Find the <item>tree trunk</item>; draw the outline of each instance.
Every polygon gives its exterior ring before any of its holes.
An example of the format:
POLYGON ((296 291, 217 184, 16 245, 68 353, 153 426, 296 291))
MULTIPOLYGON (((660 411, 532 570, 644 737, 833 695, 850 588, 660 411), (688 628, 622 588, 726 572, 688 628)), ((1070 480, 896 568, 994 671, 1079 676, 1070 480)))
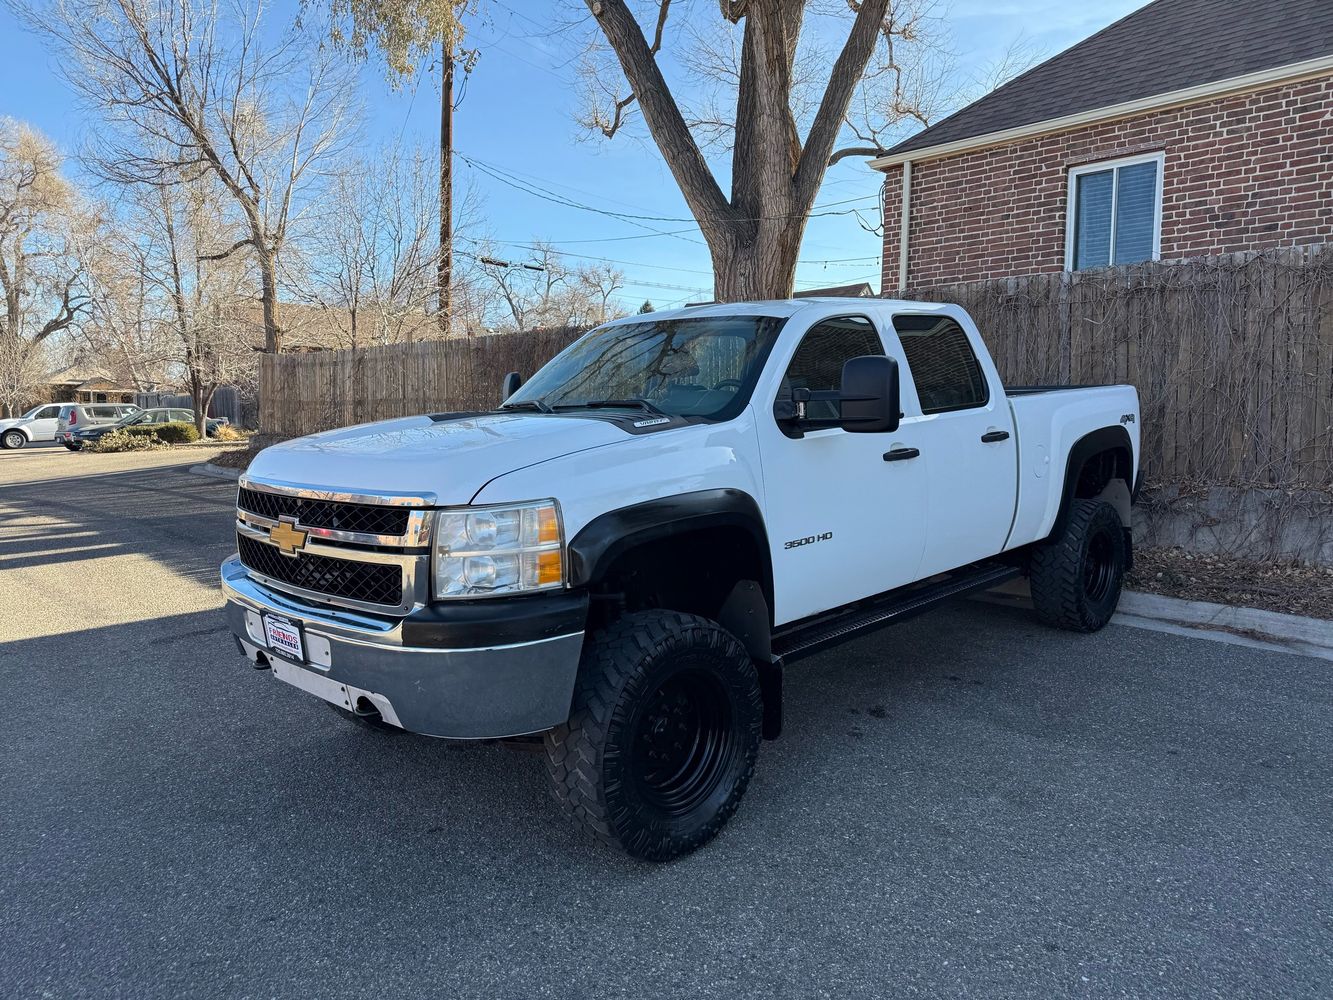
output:
POLYGON ((766 222, 757 227, 746 226, 738 232, 708 238, 714 273, 714 296, 718 302, 738 302, 789 298, 792 294, 801 239, 805 225, 803 217, 775 222, 766 222))
POLYGON ((196 415, 198 422, 198 430, 201 440, 207 439, 207 430, 208 410, 218 388, 218 384, 210 384, 201 392, 202 404, 196 411, 196 415))
POLYGON ((282 331, 279 325, 279 306, 277 292, 276 262, 272 253, 265 248, 256 247, 261 279, 261 300, 265 333, 265 352, 278 355, 282 349, 282 331))
POLYGON ((202 440, 205 436, 206 420, 206 404, 204 387, 196 372, 190 371, 190 385, 192 405, 195 416, 195 427, 202 440))
MULTIPOLYGON (((803 142, 791 109, 795 55, 806 9, 802 0, 722 3, 723 15, 735 23, 744 17, 745 27, 739 68, 730 201, 723 194, 663 77, 657 58, 657 45, 650 47, 627 0, 585 0, 620 64, 650 132, 709 245, 714 267, 716 299, 725 302, 789 297, 792 293, 799 246, 810 210, 829 164, 832 148, 855 90, 884 27, 890 0, 860 0, 850 5, 856 16, 840 53, 830 67, 828 84, 803 142)), ((658 16, 665 16, 667 5, 661 4, 658 16)))

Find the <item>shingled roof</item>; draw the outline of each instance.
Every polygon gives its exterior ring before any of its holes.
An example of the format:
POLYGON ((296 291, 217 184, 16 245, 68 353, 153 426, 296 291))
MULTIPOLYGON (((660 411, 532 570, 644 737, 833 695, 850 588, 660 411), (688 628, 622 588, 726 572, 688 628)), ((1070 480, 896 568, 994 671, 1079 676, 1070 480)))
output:
POLYGON ((1333 55, 1333 0, 1155 0, 887 151, 886 157, 916 151, 1256 73, 1333 55))

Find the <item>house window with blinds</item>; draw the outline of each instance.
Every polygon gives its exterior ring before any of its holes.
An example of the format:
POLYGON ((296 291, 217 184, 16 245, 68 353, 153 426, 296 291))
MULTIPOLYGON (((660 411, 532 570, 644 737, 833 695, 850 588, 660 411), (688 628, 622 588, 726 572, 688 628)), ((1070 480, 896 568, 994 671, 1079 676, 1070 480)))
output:
POLYGON ((1073 270, 1128 264, 1157 259, 1160 253, 1161 196, 1164 154, 1155 153, 1072 168, 1069 176, 1066 269, 1073 270))

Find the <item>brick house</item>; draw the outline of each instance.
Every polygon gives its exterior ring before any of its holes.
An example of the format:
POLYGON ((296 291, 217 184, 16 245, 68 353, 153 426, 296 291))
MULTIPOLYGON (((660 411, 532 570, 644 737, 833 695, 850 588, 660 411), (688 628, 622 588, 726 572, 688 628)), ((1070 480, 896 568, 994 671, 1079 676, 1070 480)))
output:
POLYGON ((1333 0, 1155 0, 891 149, 871 163, 884 173, 884 293, 974 280, 1331 242, 1333 238, 1333 0))

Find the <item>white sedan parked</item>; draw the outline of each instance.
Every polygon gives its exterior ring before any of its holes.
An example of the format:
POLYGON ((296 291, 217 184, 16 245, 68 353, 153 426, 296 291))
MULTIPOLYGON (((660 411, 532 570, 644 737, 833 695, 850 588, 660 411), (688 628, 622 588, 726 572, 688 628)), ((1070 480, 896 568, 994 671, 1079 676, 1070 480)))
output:
POLYGON ((0 447, 7 449, 18 449, 33 441, 54 441, 61 404, 56 403, 37 406, 20 417, 5 419, 0 419, 0 447))

